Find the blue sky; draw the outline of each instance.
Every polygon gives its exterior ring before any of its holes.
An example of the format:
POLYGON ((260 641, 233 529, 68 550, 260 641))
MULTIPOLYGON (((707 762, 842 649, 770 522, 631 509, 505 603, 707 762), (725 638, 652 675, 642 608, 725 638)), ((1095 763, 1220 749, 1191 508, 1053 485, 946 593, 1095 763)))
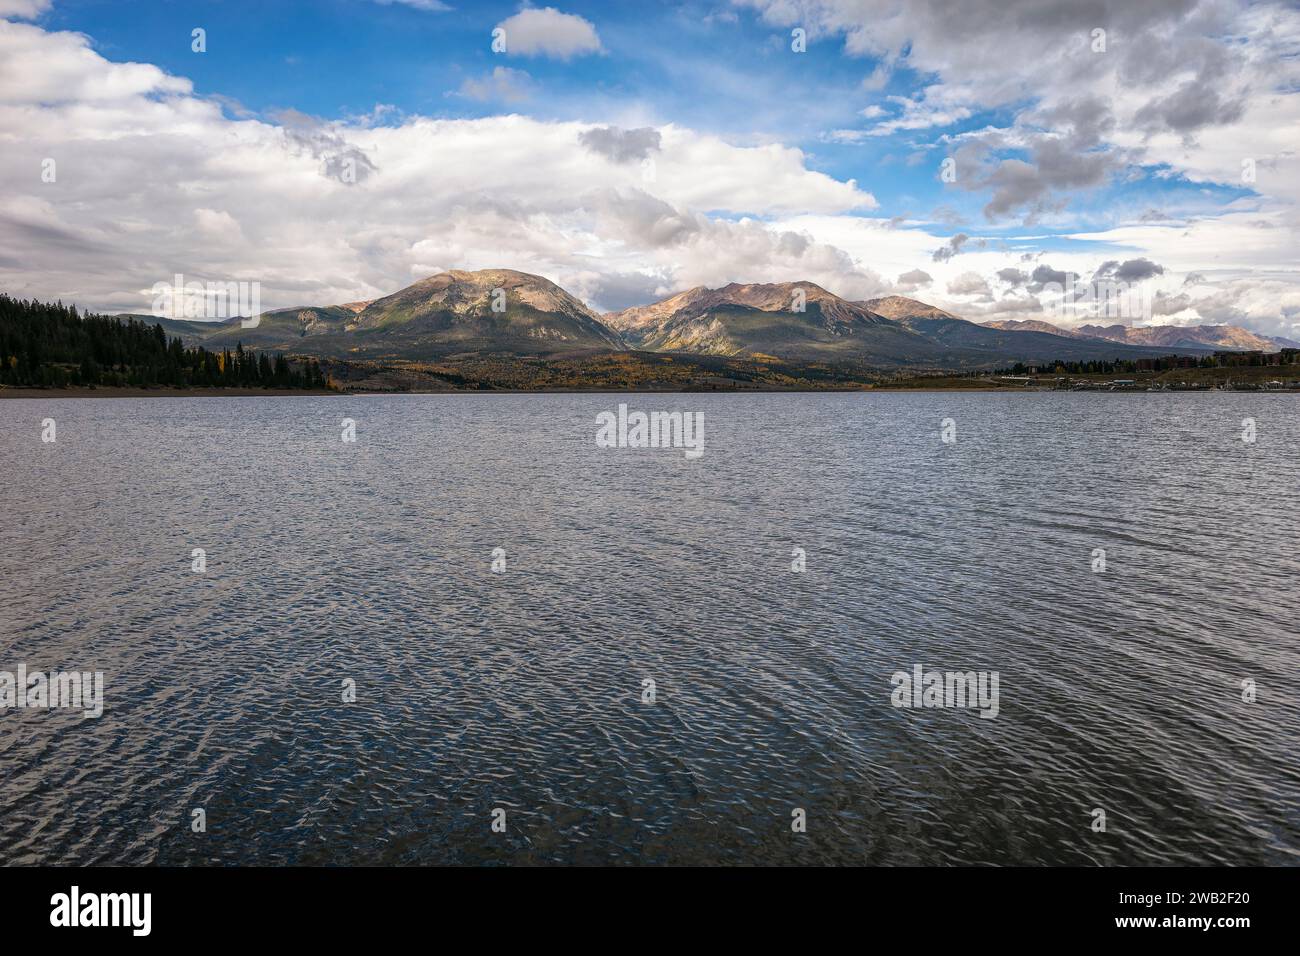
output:
MULTIPOLYGON (((519 220, 578 241, 549 268, 610 308, 700 280, 774 278, 791 260, 773 252, 702 271, 688 260, 751 238, 748 223, 811 238, 804 260, 819 282, 842 271, 847 293, 909 291, 996 318, 1033 312, 1031 284, 1002 288, 994 277, 1021 262, 1087 276, 1106 260, 1148 260, 1166 298, 1165 321, 1291 321, 1291 298, 1272 311, 1219 288, 1202 288, 1203 312, 1184 288, 1188 275, 1235 284, 1257 269, 1274 276, 1293 267, 1281 244, 1293 237, 1295 190, 1280 184, 1295 155, 1276 131, 1295 117, 1297 17, 1288 5, 1157 0, 1144 5, 974 0, 957 8, 923 0, 901 7, 881 0, 718 0, 684 3, 563 3, 558 7, 424 0, 295 0, 176 3, 159 0, 0 0, 15 26, 9 42, 34 46, 75 35, 98 60, 91 71, 145 63, 166 78, 129 94, 172 107, 181 99, 217 109, 231 137, 275 132, 332 171, 344 155, 359 157, 375 190, 401 151, 382 131, 404 132, 410 149, 426 121, 442 119, 437 145, 460 133, 487 144, 495 117, 524 117, 513 135, 542 138, 587 127, 671 132, 649 151, 663 162, 671 140, 716 188, 668 190, 584 177, 621 198, 583 191, 568 209, 501 183, 468 183, 475 200, 507 191, 519 220), (1229 261, 1194 231, 1212 220, 1248 252, 1229 261), (644 237, 611 234, 610 222, 641 230, 653 218, 652 264, 636 266, 632 247, 644 237), (534 46, 493 52, 492 30, 507 23, 534 46), (723 188, 729 164, 745 166, 746 189, 723 188), (1249 180, 1239 174, 1241 158, 1257 160, 1266 174, 1249 180), (988 292, 950 293, 948 287, 978 288, 968 272, 985 277, 988 292), (910 291, 898 276, 920 272, 929 279, 910 291), (206 52, 190 49, 195 27, 206 30, 206 52), (806 31, 806 53, 791 50, 794 29, 806 31), (956 164, 952 183, 941 176, 945 159, 956 164)), ((400 222, 405 244, 399 262, 339 234, 359 258, 350 269, 358 297, 421 268, 478 262, 484 250, 459 229, 400 222)), ((189 209, 213 236, 269 239, 269 229, 234 207, 260 205, 225 182, 200 188, 207 204, 189 209)), ((142 142, 173 143, 162 128, 139 133, 142 142)))
MULTIPOLYGON (((882 58, 842 55, 839 35, 813 36, 804 55, 793 55, 790 29, 763 20, 755 11, 708 3, 566 3, 563 10, 597 24, 603 53, 560 60, 537 57, 507 61, 532 79, 528 98, 479 100, 456 93, 467 79, 483 75, 504 62, 491 49, 491 29, 519 10, 519 4, 459 2, 445 11, 371 0, 293 0, 186 3, 134 1, 130 17, 113 0, 69 0, 53 7, 50 25, 89 34, 104 57, 147 62, 192 80, 197 94, 226 97, 263 116, 291 109, 329 120, 367 114, 379 103, 397 108, 384 122, 397 123, 403 115, 474 118, 510 110, 548 120, 614 122, 632 112, 651 124, 669 122, 718 133, 740 142, 777 141, 804 149, 810 166, 841 179, 867 182, 884 215, 927 219, 937 208, 978 226, 982 234, 1015 235, 1019 221, 990 221, 980 212, 988 196, 953 188, 940 182, 938 165, 950 137, 1009 122, 1017 105, 980 111, 943 127, 903 131, 845 144, 827 138, 836 130, 867 130, 877 124, 860 113, 875 106, 887 118, 901 111, 893 97, 911 97, 937 78, 932 74, 899 68, 880 89, 863 88, 882 58), (193 54, 189 35, 196 25, 208 31, 208 56, 193 54)), ((1162 169, 1135 166, 1124 179, 1072 194, 1068 221, 1034 229, 1038 235, 1067 235, 1079 227, 1112 224, 1136 202, 1196 212, 1251 193, 1245 187, 1195 184, 1162 169)))

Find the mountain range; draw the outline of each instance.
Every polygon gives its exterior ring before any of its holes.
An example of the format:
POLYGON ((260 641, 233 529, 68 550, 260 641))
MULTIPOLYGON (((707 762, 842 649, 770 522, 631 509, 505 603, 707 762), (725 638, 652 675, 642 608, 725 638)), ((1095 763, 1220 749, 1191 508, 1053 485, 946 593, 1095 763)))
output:
POLYGON ((599 315, 576 297, 543 277, 505 269, 443 272, 376 300, 335 305, 294 307, 263 313, 256 328, 244 328, 239 318, 215 322, 150 318, 187 343, 217 349, 242 345, 326 358, 405 362, 447 360, 475 356, 569 357, 629 350, 792 362, 890 367, 985 368, 1058 359, 1078 361, 1208 353, 1220 349, 1276 349, 1296 343, 1271 340, 1234 326, 1129 328, 1089 326, 1068 330, 1040 321, 975 323, 917 300, 896 296, 849 302, 810 282, 732 284, 716 289, 696 287, 651 304, 599 315))
POLYGON ((1133 345, 1178 349, 1183 348, 1210 348, 1218 350, 1245 350, 1276 351, 1280 348, 1300 348, 1300 343, 1280 336, 1264 336, 1236 326, 1218 325, 1133 327, 1116 324, 1108 326, 1087 325, 1066 329, 1041 320, 1009 320, 985 323, 986 327, 1012 331, 1037 331, 1079 339, 1103 340, 1133 345))
POLYGON ((882 364, 905 364, 939 358, 943 348, 928 338, 871 310, 866 304, 843 300, 811 282, 762 284, 731 284, 719 289, 696 287, 657 303, 604 315, 605 323, 620 333, 629 347, 647 351, 672 351, 718 355, 754 355, 801 361, 874 360, 882 364))

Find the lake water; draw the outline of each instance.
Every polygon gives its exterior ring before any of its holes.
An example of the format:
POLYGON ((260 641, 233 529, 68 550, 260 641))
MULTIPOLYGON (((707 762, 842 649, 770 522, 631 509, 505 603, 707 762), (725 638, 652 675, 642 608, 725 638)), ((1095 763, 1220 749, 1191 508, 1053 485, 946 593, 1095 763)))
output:
POLYGON ((1300 553, 1300 400, 1288 394, 866 394, 842 395, 493 395, 0 401, 0 669, 103 671, 104 714, 17 708, 0 712, 0 863, 442 863, 1295 864, 1300 861, 1300 553), (623 401, 635 409, 702 412, 706 452, 596 447, 596 416, 623 401), (891 675, 914 668, 999 673, 998 710, 894 707, 891 675), (356 443, 341 441, 341 418, 356 420, 356 443), (56 419, 56 442, 41 442, 42 419, 56 419), (492 573, 493 549, 505 548, 505 573, 492 573), (1257 441, 1242 441, 1244 418, 1256 420, 1257 441), (806 572, 791 572, 794 548, 806 553, 806 572), (953 419, 956 442, 942 442, 942 419, 953 419), (192 571, 194 548, 206 551, 206 571, 192 571), (192 831, 194 809, 205 810, 206 832, 192 831))

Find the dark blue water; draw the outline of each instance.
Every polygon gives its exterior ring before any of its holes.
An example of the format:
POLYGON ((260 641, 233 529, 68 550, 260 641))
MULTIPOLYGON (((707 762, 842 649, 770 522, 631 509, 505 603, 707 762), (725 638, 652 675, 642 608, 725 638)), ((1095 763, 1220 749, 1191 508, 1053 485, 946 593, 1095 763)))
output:
POLYGON ((0 710, 0 863, 707 863, 1292 864, 1300 860, 1300 686, 1297 679, 1300 403, 1289 394, 866 394, 842 395, 506 395, 0 401, 0 669, 104 671, 104 715, 94 720, 66 710, 0 710), (703 412, 706 452, 597 448, 595 416, 622 401, 637 409, 703 412), (999 711, 894 708, 890 675, 914 667, 999 672, 999 711), (340 441, 343 417, 356 419, 357 442, 340 441), (1244 417, 1257 420, 1257 442, 1240 441, 1244 417), (57 442, 40 442, 45 417, 57 420, 57 442), (805 549, 807 572, 790 572, 793 548, 805 549), (940 441, 941 419, 955 420, 957 442, 940 441), (493 548, 505 548, 506 572, 491 573, 493 548), (206 550, 206 572, 191 571, 191 549, 206 550), (190 829, 194 808, 206 811, 206 833, 190 829), (791 832, 794 810, 806 813, 806 833, 791 832), (1096 548, 1106 550, 1106 572, 1091 570, 1096 548), (1095 809, 1106 811, 1106 833, 1092 831, 1095 809))

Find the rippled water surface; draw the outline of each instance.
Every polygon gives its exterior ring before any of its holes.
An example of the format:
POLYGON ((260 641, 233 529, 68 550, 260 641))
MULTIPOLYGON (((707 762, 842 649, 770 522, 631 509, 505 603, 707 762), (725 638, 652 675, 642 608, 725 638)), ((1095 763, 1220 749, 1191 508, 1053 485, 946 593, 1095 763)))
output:
POLYGON ((1300 401, 1289 395, 878 394, 841 395, 500 395, 0 401, 0 670, 103 670, 106 702, 99 720, 64 711, 0 710, 0 863, 704 863, 1293 864, 1300 860, 1300 587, 1300 401), (618 404, 705 414, 705 453, 597 448, 595 416, 618 404), (999 713, 892 707, 890 674, 915 666, 1000 673, 999 713), (356 444, 339 440, 343 417, 357 420, 356 444), (191 572, 191 549, 206 549, 207 572, 191 572), (45 417, 57 420, 57 443, 40 442, 45 417), (790 572, 793 548, 807 551, 807 572, 790 572), (940 442, 940 420, 951 417, 958 442, 940 442), (1245 417, 1257 420, 1257 443, 1240 440, 1245 417), (191 810, 206 810, 207 832, 191 832, 191 810), (507 550, 505 574, 489 569, 496 547, 507 550), (491 831, 493 808, 506 810, 506 833, 491 831), (791 832, 794 809, 806 810, 807 833, 791 832), (1106 810, 1106 833, 1092 832, 1093 809, 1106 810), (1106 550, 1106 572, 1091 571, 1096 548, 1106 550), (642 703, 645 679, 655 680, 655 703, 642 703))

